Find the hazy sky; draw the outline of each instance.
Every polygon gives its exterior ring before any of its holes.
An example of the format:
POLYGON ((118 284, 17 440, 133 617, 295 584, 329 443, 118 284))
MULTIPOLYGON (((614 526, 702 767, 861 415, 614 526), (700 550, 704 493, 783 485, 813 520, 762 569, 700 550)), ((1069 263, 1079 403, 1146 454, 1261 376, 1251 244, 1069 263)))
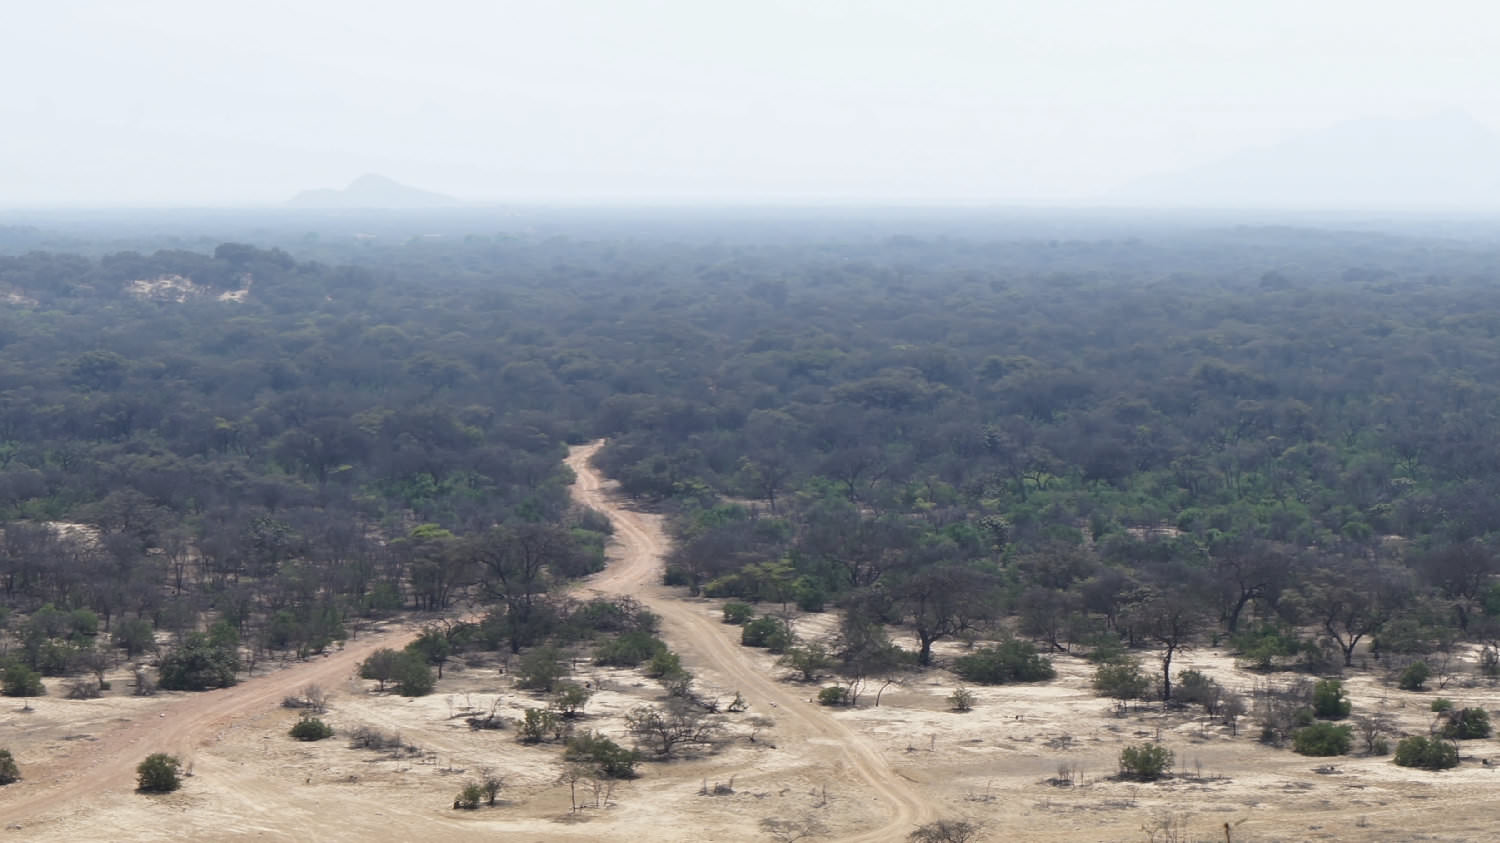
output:
POLYGON ((1345 0, 1016 0, 785 1, 781 0, 489 0, 317 0, 230 2, 195 0, 9 0, 0 21, 0 205, 275 202, 303 188, 341 186, 365 171, 469 199, 576 201, 598 199, 1067 201, 1085 199, 1138 176, 1195 165, 1354 117, 1410 115, 1459 106, 1493 129, 1500 124, 1500 3, 1345 0))

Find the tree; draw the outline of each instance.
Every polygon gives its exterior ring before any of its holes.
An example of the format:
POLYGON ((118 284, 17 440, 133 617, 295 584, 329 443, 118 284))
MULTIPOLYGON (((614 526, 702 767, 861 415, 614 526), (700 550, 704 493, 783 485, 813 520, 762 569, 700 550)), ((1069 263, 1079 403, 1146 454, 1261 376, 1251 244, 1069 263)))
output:
POLYGON ((1099 664, 1092 681, 1092 686, 1096 693, 1115 699, 1122 710, 1130 700, 1144 699, 1149 691, 1150 685, 1149 679, 1141 670, 1139 663, 1132 659, 1123 659, 1099 664))
POLYGON ((977 824, 961 820, 944 819, 920 826, 908 836, 909 843, 967 843, 977 840, 982 828, 977 824))
POLYGON ((832 668, 836 663, 831 653, 821 644, 817 642, 789 646, 776 664, 780 666, 788 667, 797 672, 803 681, 808 682, 816 681, 818 675, 832 668))
POLYGON ((952 637, 973 628, 976 623, 987 617, 995 603, 993 596, 994 578, 968 566, 950 563, 940 563, 936 565, 922 565, 900 577, 889 587, 890 593, 897 595, 897 605, 910 622, 918 640, 917 663, 924 666, 931 665, 932 647, 936 641, 952 637))
POLYGON ((1321 568, 1309 575, 1296 601, 1302 612, 1321 627, 1331 640, 1335 642, 1343 655, 1345 666, 1352 666, 1354 650, 1363 638, 1378 631, 1388 615, 1391 601, 1387 596, 1387 586, 1394 577, 1388 572, 1370 565, 1352 565, 1344 569, 1321 568))
POLYGON ((22 779, 19 769, 9 749, 0 749, 0 786, 11 784, 22 779))
POLYGON ((452 644, 446 635, 438 628, 429 626, 425 628, 420 636, 408 645, 407 649, 417 654, 427 662, 437 668, 437 678, 441 680, 443 667, 452 653, 452 644))
POLYGON ((1166 591, 1159 588, 1148 588, 1139 593, 1127 609, 1132 631, 1150 639, 1161 647, 1162 701, 1169 701, 1172 695, 1171 664, 1175 655, 1189 647, 1201 630, 1204 618, 1201 607, 1187 591, 1166 591))
POLYGON ((598 732, 586 731, 568 739, 564 753, 564 761, 594 764, 597 774, 607 778, 626 779, 635 777, 637 764, 641 761, 641 755, 638 751, 621 747, 613 741, 598 732))
POLYGON ((1141 781, 1154 781, 1169 773, 1172 767, 1174 758, 1173 753, 1164 746, 1154 743, 1127 746, 1122 750, 1119 757, 1120 776, 1141 781))
POLYGON ((152 650, 155 645, 154 633, 149 622, 141 618, 131 618, 120 621, 112 635, 116 646, 126 651, 127 658, 133 659, 139 654, 152 650))
POLYGON ((379 690, 383 692, 387 683, 396 677, 398 663, 401 661, 400 655, 396 650, 389 648, 381 648, 373 652, 360 666, 360 678, 374 680, 379 683, 379 690))
POLYGON ((1312 756, 1331 756, 1348 754, 1352 745, 1352 727, 1324 722, 1316 722, 1296 730, 1293 735, 1293 748, 1298 754, 1312 756))
POLYGON ((334 736, 334 730, 323 721, 310 715, 304 715, 291 729, 289 734, 294 738, 300 741, 317 741, 334 736))
POLYGON ((28 697, 45 695, 46 691, 40 674, 18 661, 10 661, 5 667, 0 679, 3 683, 3 695, 11 697, 28 697))
POLYGON ((1435 737, 1411 736, 1398 742, 1393 761, 1399 766, 1435 770, 1451 768, 1458 764, 1458 750, 1455 744, 1435 737))
POLYGON ((646 705, 637 706, 626 713, 626 729, 639 743, 644 745, 659 757, 669 758, 683 746, 699 746, 712 744, 721 730, 718 723, 701 710, 681 704, 676 704, 664 708, 646 705))
POLYGON ((401 696, 410 697, 424 696, 431 693, 435 685, 434 675, 426 660, 420 655, 411 651, 402 651, 397 658, 392 677, 398 685, 398 691, 401 696))
POLYGON ((535 644, 544 633, 546 614, 542 608, 547 593, 556 579, 585 573, 588 568, 572 535, 560 527, 538 524, 524 524, 511 527, 496 527, 466 542, 466 553, 477 565, 486 595, 501 602, 505 608, 505 622, 512 653, 519 653, 523 647, 535 644))
POLYGON ((234 650, 213 644, 207 636, 201 633, 194 633, 189 635, 185 643, 162 657, 158 670, 160 687, 164 689, 197 691, 232 686, 237 682, 236 674, 240 666, 238 656, 234 650))
POLYGON ((563 683, 558 687, 553 696, 552 705, 562 717, 571 719, 579 716, 592 695, 591 691, 575 683, 563 683))
POLYGON ((1052 663, 1038 654, 1034 644, 1016 639, 1011 639, 994 646, 982 648, 954 660, 954 672, 965 680, 982 684, 1003 684, 1011 682, 1033 682, 1049 680, 1057 675, 1052 663))
POLYGON ((150 755, 137 766, 138 791, 145 793, 166 793, 176 791, 182 785, 179 776, 180 763, 176 757, 161 753, 155 753, 150 755))
POLYGON ((1332 679, 1318 681, 1313 690, 1313 707, 1315 716, 1325 719, 1336 720, 1347 717, 1351 709, 1351 704, 1344 691, 1341 681, 1332 679))

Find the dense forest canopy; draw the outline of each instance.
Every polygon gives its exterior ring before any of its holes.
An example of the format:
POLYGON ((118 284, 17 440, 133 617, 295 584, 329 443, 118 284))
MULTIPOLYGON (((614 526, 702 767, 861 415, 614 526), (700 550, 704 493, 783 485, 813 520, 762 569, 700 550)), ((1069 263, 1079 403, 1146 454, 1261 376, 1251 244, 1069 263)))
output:
POLYGON ((598 565, 605 526, 568 506, 565 445, 608 437, 599 464, 632 496, 677 514, 668 581, 722 596, 850 610, 912 628, 926 662, 933 642, 1002 617, 1051 645, 1100 634, 1144 642, 1182 633, 1163 613, 1184 601, 1214 607, 1210 626, 1235 633, 1255 621, 1316 629, 1348 659, 1359 642, 1381 634, 1388 648, 1455 635, 1492 636, 1500 451, 1492 434, 1500 404, 1500 248, 1480 223, 1346 230, 1246 225, 958 214, 764 217, 730 228, 727 220, 554 212, 509 228, 491 220, 299 219, 238 230, 236 241, 171 240, 152 225, 94 221, 0 229, 0 600, 19 612, 84 610, 179 631, 222 619, 273 647, 314 643, 373 611, 440 610, 467 595, 508 598, 492 546, 527 548, 549 529, 551 576, 574 576, 598 565))

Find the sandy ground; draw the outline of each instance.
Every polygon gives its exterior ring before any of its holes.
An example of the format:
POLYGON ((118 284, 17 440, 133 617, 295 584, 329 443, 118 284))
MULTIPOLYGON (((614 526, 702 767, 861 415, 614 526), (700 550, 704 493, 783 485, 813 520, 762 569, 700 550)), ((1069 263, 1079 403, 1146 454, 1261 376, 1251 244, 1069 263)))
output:
MULTIPOLYGON (((579 590, 632 594, 663 616, 663 634, 708 692, 747 698, 749 711, 724 715, 725 741, 717 751, 668 763, 645 763, 640 777, 600 794, 581 787, 574 812, 557 745, 521 746, 511 731, 471 731, 462 718, 491 708, 512 719, 542 699, 515 689, 501 659, 490 655, 450 664, 434 695, 412 700, 376 693, 355 675, 358 663, 375 647, 404 645, 415 629, 397 624, 362 634, 339 652, 252 677, 231 690, 131 698, 124 674, 102 700, 68 701, 57 694, 30 702, 0 701, 0 744, 14 751, 26 780, 0 790, 0 836, 16 840, 111 839, 419 840, 432 839, 724 841, 776 839, 760 827, 768 819, 810 824, 829 840, 902 840, 915 825, 941 816, 980 822, 987 840, 1225 840, 1227 822, 1231 840, 1490 840, 1499 828, 1486 799, 1500 788, 1500 773, 1479 759, 1500 760, 1495 740, 1464 741, 1460 768, 1436 774, 1397 768, 1386 758, 1312 759, 1256 743, 1250 716, 1237 735, 1190 712, 1136 711, 1122 717, 1088 689, 1092 666, 1066 653, 1056 656, 1057 680, 1035 685, 976 688, 976 710, 961 714, 947 710, 956 679, 941 670, 918 675, 854 709, 830 710, 809 702, 817 687, 789 681, 771 655, 738 646, 738 628, 720 624, 719 602, 687 599, 657 584, 664 539, 659 518, 624 507, 587 464, 594 446, 573 451, 577 499, 611 515, 617 528, 608 567, 579 590), (1158 738, 1177 754, 1177 776, 1156 785, 1113 780, 1121 746, 1158 738), (285 734, 298 715, 279 703, 312 682, 332 693, 327 720, 340 733, 333 740, 299 744, 285 734), (180 792, 151 798, 133 793, 133 767, 152 751, 173 751, 192 766, 180 792), (452 810, 454 793, 486 769, 505 778, 500 804, 475 811, 452 810), (360 725, 398 733, 417 750, 400 755, 349 748, 345 736, 360 725), (733 793, 703 795, 704 786, 731 785, 733 793), (1064 771, 1073 784, 1050 783, 1064 771)), ((1371 674, 1354 672, 1346 679, 1357 714, 1388 713, 1406 733, 1427 733, 1431 699, 1440 693, 1458 704, 1495 708, 1496 690, 1485 684, 1412 694, 1387 687, 1371 674)), ((581 666, 574 677, 598 689, 579 724, 623 740, 623 714, 633 705, 661 700, 661 687, 635 672, 581 666)), ((1202 669, 1233 689, 1247 691, 1268 678, 1241 670, 1222 652, 1202 647, 1182 655, 1174 669, 1202 669)), ((797 629, 809 638, 829 635, 835 619, 827 614, 798 618, 797 629)), ((939 659, 959 654, 958 644, 940 644, 939 659)))

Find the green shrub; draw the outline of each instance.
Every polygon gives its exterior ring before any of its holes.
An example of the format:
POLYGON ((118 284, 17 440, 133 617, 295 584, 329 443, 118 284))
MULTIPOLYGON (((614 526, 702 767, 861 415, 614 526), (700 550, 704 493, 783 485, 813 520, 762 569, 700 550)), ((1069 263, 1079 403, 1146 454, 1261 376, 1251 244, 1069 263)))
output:
POLYGON ((1293 750, 1300 754, 1310 756, 1333 756, 1348 754, 1352 745, 1352 727, 1345 725, 1337 725, 1326 722, 1317 722, 1294 731, 1293 739, 1293 750))
POLYGON ((750 621, 755 615, 755 609, 747 603, 735 601, 725 603, 723 607, 723 622, 727 624, 742 625, 750 621))
POLYGON ((21 776, 17 765, 9 749, 0 749, 0 786, 7 785, 20 780, 21 776))
POLYGON ((1327 679, 1316 683, 1313 693, 1313 708, 1315 716, 1319 718, 1333 720, 1343 719, 1350 714, 1351 704, 1344 691, 1341 680, 1327 679))
POLYGON ((1138 745, 1127 746, 1120 752, 1119 761, 1120 776, 1143 781, 1153 781, 1169 773, 1173 763, 1174 757, 1172 752, 1160 744, 1150 743, 1138 745))
POLYGON ((1433 700, 1430 706, 1430 710, 1435 713, 1445 713, 1451 711, 1453 707, 1452 701, 1446 698, 1438 697, 1433 700))
POLYGON ((593 658, 595 664, 603 666, 626 667, 636 667, 667 650, 667 645, 647 631, 641 630, 633 630, 619 635, 596 646, 593 658))
POLYGON ((961 713, 968 712, 973 709, 975 700, 975 694, 971 691, 963 687, 959 687, 948 697, 948 701, 952 710, 961 713))
POLYGON ((1275 669, 1278 660, 1297 656, 1304 648, 1303 642, 1290 630, 1269 625, 1240 633, 1231 638, 1231 645, 1241 655, 1240 664, 1249 670, 1268 671, 1275 669))
POLYGON ((1421 736, 1411 736, 1398 742, 1393 761, 1400 766, 1437 770, 1450 768, 1458 765, 1458 754, 1456 745, 1440 739, 1421 736))
POLYGON ((1177 686, 1173 689, 1173 697, 1176 701, 1185 705, 1197 704, 1202 706, 1210 716, 1216 712, 1224 695, 1224 690, 1218 682, 1204 673, 1194 670, 1186 670, 1179 673, 1177 686))
POLYGON ((334 730, 322 720, 315 717, 304 715, 290 730, 290 735, 300 741, 317 741, 334 736, 334 730))
POLYGON ((954 671, 965 680, 982 684, 1002 684, 1010 682, 1029 682, 1049 680, 1055 677, 1056 673, 1050 661, 1040 656, 1034 645, 1024 641, 1012 639, 995 646, 982 648, 955 660, 954 671))
POLYGON ((529 708, 524 711, 523 719, 518 726, 518 736, 522 743, 537 743, 543 741, 550 735, 555 735, 559 732, 560 722, 558 716, 550 711, 533 708, 529 708))
POLYGON ((401 696, 410 697, 425 696, 433 691, 435 684, 434 674, 425 657, 416 651, 403 650, 397 659, 393 678, 398 684, 398 692, 401 696))
POLYGON ((479 807, 485 796, 484 788, 480 783, 471 781, 465 784, 455 799, 454 809, 474 810, 479 807))
POLYGON ((138 791, 149 793, 165 793, 177 790, 181 784, 179 776, 180 763, 177 758, 163 753, 151 754, 137 766, 138 791))
POLYGON ((624 748, 597 732, 590 731, 568 738, 564 754, 564 761, 593 764, 599 775, 609 778, 624 779, 633 778, 642 756, 638 751, 624 748))
POLYGON ((741 643, 745 646, 771 649, 774 653, 781 651, 792 644, 790 632, 784 622, 777 618, 769 616, 761 616, 746 623, 742 628, 741 643))
POLYGON ((574 683, 561 683, 554 695, 552 702, 553 708, 565 718, 573 718, 579 716, 592 695, 592 691, 574 683))
POLYGON ((848 689, 842 686, 830 686, 820 689, 818 696, 818 703, 825 706, 832 706, 847 705, 849 701, 848 689))
POLYGON ((164 689, 198 691, 235 685, 239 662, 237 652, 227 647, 215 645, 205 634, 193 633, 182 646, 168 652, 162 659, 159 666, 159 686, 164 689))
POLYGON ((45 695, 46 690, 40 674, 18 661, 10 661, 5 667, 0 681, 3 681, 3 695, 11 697, 28 697, 45 695))
POLYGON ((1420 691, 1425 690, 1425 683, 1430 676, 1430 670, 1425 662, 1417 661, 1408 666, 1399 677, 1398 685, 1401 690, 1414 691, 1420 691))
POLYGON ((556 648, 548 646, 534 649, 523 654, 516 669, 516 686, 526 689, 552 691, 560 681, 568 675, 568 668, 564 662, 562 652, 556 648))
POLYGON ((1092 681, 1092 687, 1096 693, 1118 700, 1123 704, 1127 701, 1144 698, 1150 691, 1150 682, 1136 661, 1129 659, 1122 659, 1117 661, 1103 663, 1098 666, 1092 681))
POLYGON ((645 672, 649 677, 669 681, 685 674, 679 655, 668 650, 663 649, 652 657, 647 665, 645 672))
POLYGON ((1449 713, 1441 735, 1450 740, 1461 740, 1485 738, 1492 734, 1490 719, 1486 711, 1481 708, 1466 708, 1449 713))

